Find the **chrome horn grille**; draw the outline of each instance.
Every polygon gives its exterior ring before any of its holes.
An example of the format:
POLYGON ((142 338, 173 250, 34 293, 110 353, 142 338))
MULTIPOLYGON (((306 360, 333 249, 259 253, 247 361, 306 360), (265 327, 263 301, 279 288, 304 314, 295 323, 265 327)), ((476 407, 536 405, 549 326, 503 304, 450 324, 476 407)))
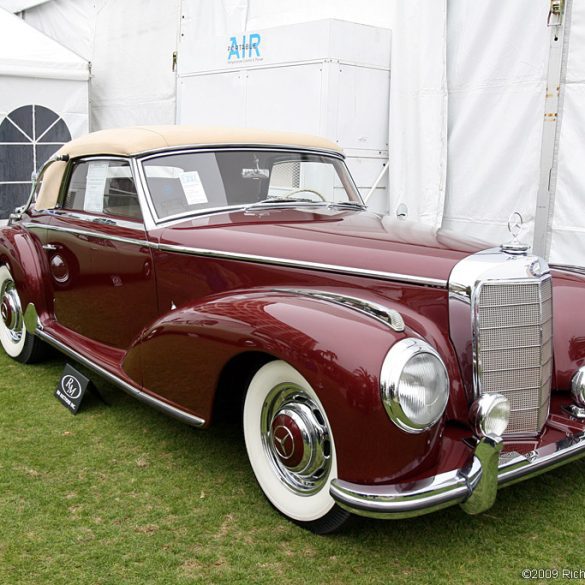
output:
POLYGON ((483 394, 501 393, 510 401, 511 413, 506 435, 533 436, 541 431, 548 417, 551 391, 553 353, 552 344, 552 284, 547 264, 540 258, 525 254, 511 254, 495 249, 472 255, 460 262, 453 270, 449 281, 451 338, 457 352, 470 403, 483 394))

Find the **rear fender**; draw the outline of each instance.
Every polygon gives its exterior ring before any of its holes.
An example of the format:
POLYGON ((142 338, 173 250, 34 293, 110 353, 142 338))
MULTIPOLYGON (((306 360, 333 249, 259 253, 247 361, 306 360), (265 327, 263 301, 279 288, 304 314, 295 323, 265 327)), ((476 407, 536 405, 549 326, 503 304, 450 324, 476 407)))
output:
POLYGON ((41 244, 37 237, 18 225, 2 228, 0 232, 0 264, 7 265, 15 282, 20 298, 23 310, 27 307, 29 303, 34 303, 38 313, 41 317, 47 314, 47 300, 45 290, 42 263, 43 254, 41 244))

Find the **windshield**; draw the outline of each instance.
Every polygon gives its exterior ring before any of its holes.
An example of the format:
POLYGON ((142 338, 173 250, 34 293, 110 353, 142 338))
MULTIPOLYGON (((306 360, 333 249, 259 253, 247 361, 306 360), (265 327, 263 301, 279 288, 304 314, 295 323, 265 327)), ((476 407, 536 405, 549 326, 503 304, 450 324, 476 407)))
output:
POLYGON ((362 203, 343 162, 337 158, 298 152, 241 150, 236 151, 194 152, 159 155, 146 159, 142 164, 155 211, 159 219, 167 219, 210 209, 231 206, 283 204, 329 204, 354 202, 362 203))

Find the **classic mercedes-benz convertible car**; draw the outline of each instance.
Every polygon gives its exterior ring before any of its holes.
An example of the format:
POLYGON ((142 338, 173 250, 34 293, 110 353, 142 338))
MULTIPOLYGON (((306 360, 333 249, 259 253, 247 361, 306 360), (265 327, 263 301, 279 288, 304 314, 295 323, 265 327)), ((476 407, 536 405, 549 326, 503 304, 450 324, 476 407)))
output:
POLYGON ((0 340, 6 353, 23 363, 38 359, 49 344, 137 398, 196 427, 207 427, 220 408, 241 404, 244 438, 252 469, 264 494, 282 514, 316 532, 329 532, 340 526, 350 514, 403 519, 458 504, 469 514, 481 513, 494 503, 499 488, 585 456, 585 273, 577 269, 550 267, 517 240, 483 251, 478 244, 367 211, 335 143, 312 137, 251 131, 167 127, 147 127, 98 132, 66 144, 41 170, 28 204, 16 211, 0 234, 0 340))

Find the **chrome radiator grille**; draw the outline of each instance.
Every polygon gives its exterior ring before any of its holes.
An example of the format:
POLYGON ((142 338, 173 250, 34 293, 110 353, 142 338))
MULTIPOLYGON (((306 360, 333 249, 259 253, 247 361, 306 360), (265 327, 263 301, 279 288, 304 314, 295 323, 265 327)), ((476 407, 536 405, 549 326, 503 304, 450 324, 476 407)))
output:
POLYGON ((552 374, 552 288, 550 276, 539 279, 511 281, 486 281, 479 286, 474 305, 475 331, 474 353, 476 387, 480 394, 491 393, 501 393, 507 397, 511 406, 510 422, 506 434, 535 434, 541 430, 548 416, 552 374))

